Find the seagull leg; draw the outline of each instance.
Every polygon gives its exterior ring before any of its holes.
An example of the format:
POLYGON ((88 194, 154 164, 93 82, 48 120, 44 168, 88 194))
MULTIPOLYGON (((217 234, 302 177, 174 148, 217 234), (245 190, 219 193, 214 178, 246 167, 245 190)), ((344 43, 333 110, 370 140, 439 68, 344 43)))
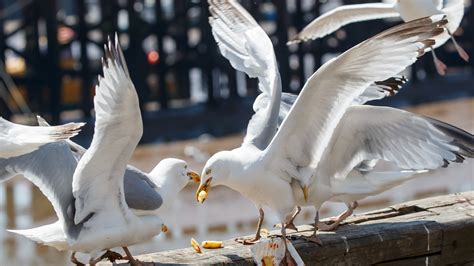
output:
POLYGON ((437 71, 439 75, 444 76, 446 73, 447 67, 442 61, 437 58, 439 57, 437 57, 433 47, 431 47, 431 51, 433 56, 434 63, 437 71))
POLYGON ((90 266, 94 266, 104 258, 105 257, 101 256, 97 258, 96 259, 90 258, 89 263, 90 266))
POLYGON ((287 229, 291 229, 297 231, 298 231, 298 230, 294 224, 294 220, 296 217, 301 211, 301 207, 299 206, 297 206, 295 211, 294 213, 286 225, 285 225, 287 229))
POLYGON ((452 40, 457 51, 461 58, 467 62, 469 61, 469 56, 465 50, 458 44, 454 37, 452 33, 448 30, 448 34, 449 34, 452 40))
POLYGON ((75 256, 76 252, 72 252, 71 256, 70 261, 77 266, 84 266, 86 265, 77 260, 77 258, 75 256))
MULTIPOLYGON (((299 213, 300 213, 301 209, 300 205, 295 208, 295 211, 289 220, 285 225, 285 226, 287 229, 291 229, 297 231, 299 231, 298 230, 294 224, 294 220, 299 213)), ((272 227, 276 228, 280 228, 281 225, 280 224, 276 224, 272 227)))
POLYGON ((319 230, 324 231, 332 231, 336 229, 342 221, 343 221, 352 214, 354 210, 358 207, 358 203, 359 202, 355 201, 354 202, 347 204, 348 209, 344 212, 338 216, 331 220, 332 223, 328 225, 328 224, 322 222, 318 222, 317 226, 319 230))
POLYGON ((254 244, 261 238, 260 231, 263 223, 264 217, 264 212, 262 208, 259 208, 259 219, 255 236, 253 239, 249 239, 239 238, 235 239, 236 242, 241 243, 245 245, 250 245, 254 244))
POLYGON ((308 237, 304 236, 303 235, 303 239, 309 242, 312 242, 317 244, 321 246, 322 246, 322 242, 320 239, 317 234, 319 221, 319 210, 317 210, 316 213, 314 221, 315 227, 314 225, 314 230, 312 235, 308 237))
POLYGON ((126 257, 122 258, 128 260, 130 265, 135 266, 139 266, 144 265, 143 263, 138 260, 134 259, 131 253, 128 248, 129 247, 122 247, 122 248, 125 252, 126 253, 126 257))
POLYGON ((283 259, 283 261, 285 261, 286 262, 289 255, 287 244, 286 231, 285 225, 283 221, 281 224, 282 229, 281 227, 281 232, 284 244, 285 251, 285 255, 283 259))

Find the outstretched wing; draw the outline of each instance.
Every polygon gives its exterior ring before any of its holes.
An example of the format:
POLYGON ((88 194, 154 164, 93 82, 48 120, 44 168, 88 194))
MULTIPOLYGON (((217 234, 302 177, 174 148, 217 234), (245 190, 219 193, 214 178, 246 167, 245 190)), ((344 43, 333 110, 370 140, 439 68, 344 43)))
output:
POLYGON ((80 160, 73 179, 73 192, 75 199, 76 214, 74 220, 76 225, 89 216, 100 211, 119 214, 110 216, 127 219, 130 213, 124 198, 124 175, 128 162, 142 135, 143 129, 137 94, 126 67, 126 63, 116 38, 115 43, 109 41, 105 49, 105 58, 102 63, 103 67, 104 77, 99 77, 99 83, 96 87, 96 95, 94 99, 94 106, 96 114, 95 131, 91 145, 80 160))
POLYGON ((28 126, 16 124, 8 121, 0 117, 0 158, 8 158, 23 155, 35 151, 41 146, 45 144, 62 140, 68 139, 77 135, 84 123, 70 123, 63 125, 49 127, 35 126, 28 126))
POLYGON ((247 132, 243 145, 248 144, 252 144, 261 149, 266 148, 275 133, 278 119, 278 111, 281 94, 281 87, 280 76, 278 71, 272 43, 268 36, 247 11, 234 0, 222 1, 224 0, 209 0, 209 9, 211 16, 209 20, 212 30, 213 35, 223 56, 227 58, 233 67, 238 70, 244 72, 250 77, 257 77, 259 81, 259 88, 262 92, 270 101, 253 116, 247 128, 247 132))
MULTIPOLYGON (((369 101, 378 100, 387 97, 396 95, 402 87, 408 80, 403 76, 396 76, 380 82, 375 82, 365 89, 363 93, 353 101, 353 105, 360 105, 364 104, 369 101)), ((289 93, 282 93, 282 97, 280 105, 279 117, 278 122, 279 127, 288 114, 291 108, 297 99, 298 95, 289 93)), ((268 105, 269 100, 267 94, 260 94, 256 99, 253 105, 253 110, 257 113, 268 105)))
POLYGON ((5 181, 16 175, 21 174, 39 188, 51 203, 56 213, 59 220, 66 232, 74 231, 74 226, 72 209, 74 200, 72 192, 72 180, 75 169, 78 164, 67 144, 63 141, 53 143, 45 144, 33 152, 20 156, 7 159, 0 159, 0 182, 5 181))
POLYGON ((393 17, 398 17, 399 13, 394 8, 393 4, 377 3, 364 4, 346 5, 338 7, 318 17, 309 24, 300 32, 287 43, 289 44, 321 38, 337 30, 345 25, 356 22, 393 17))
POLYGON ((447 167, 450 162, 462 162, 465 157, 474 157, 474 138, 472 134, 440 121, 420 116, 398 109, 387 107, 365 106, 352 106, 346 112, 335 130, 328 149, 321 164, 325 167, 325 172, 330 176, 341 179, 345 178, 349 172, 363 161, 368 160, 378 159, 394 163, 398 167, 405 170, 426 170, 447 167))
POLYGON ((347 51, 338 57, 322 66, 317 72, 310 77, 272 142, 266 150, 270 165, 276 172, 307 182, 320 161, 323 153, 327 146, 336 127, 346 110, 352 103, 369 85, 378 80, 385 80, 397 74, 416 61, 417 57, 424 53, 425 48, 435 43, 430 39, 444 32, 442 28, 447 22, 443 16, 434 16, 399 25, 383 32, 367 40, 347 51))

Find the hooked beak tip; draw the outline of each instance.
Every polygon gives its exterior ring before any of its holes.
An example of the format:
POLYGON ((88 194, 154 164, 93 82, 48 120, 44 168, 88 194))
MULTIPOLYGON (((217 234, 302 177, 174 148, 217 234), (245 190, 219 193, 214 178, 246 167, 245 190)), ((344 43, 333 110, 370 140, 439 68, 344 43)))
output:
POLYGON ((208 196, 209 190, 211 185, 210 185, 212 178, 211 176, 205 183, 200 185, 196 193, 196 198, 198 202, 202 204, 207 198, 208 196))
POLYGON ((201 179, 200 175, 196 172, 191 170, 191 171, 188 172, 187 175, 191 179, 196 183, 200 183, 201 179))
POLYGON ((197 194, 197 201, 202 204, 207 199, 208 193, 207 191, 203 189, 204 190, 200 190, 197 194))

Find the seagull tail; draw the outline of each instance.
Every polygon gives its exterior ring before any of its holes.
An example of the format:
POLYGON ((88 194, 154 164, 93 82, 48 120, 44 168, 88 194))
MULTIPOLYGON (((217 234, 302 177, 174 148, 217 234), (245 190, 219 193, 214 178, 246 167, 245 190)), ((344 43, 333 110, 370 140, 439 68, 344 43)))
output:
POLYGON ((67 250, 68 247, 65 235, 62 229, 61 225, 58 220, 58 222, 30 229, 20 230, 6 230, 9 232, 21 235, 29 239, 41 244, 54 247, 59 250, 67 250))

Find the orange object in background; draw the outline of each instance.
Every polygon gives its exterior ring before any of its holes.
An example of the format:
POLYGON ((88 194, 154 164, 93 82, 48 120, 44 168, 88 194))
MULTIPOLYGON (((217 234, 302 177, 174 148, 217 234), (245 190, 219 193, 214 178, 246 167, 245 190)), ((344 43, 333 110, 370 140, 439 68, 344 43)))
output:
POLYGON ((80 102, 81 98, 81 80, 76 78, 72 78, 69 76, 65 76, 62 80, 62 103, 65 104, 72 104, 80 102))
POLYGON ((151 65, 157 64, 159 61, 159 53, 156 51, 150 51, 149 53, 148 51, 147 57, 148 63, 151 65))

